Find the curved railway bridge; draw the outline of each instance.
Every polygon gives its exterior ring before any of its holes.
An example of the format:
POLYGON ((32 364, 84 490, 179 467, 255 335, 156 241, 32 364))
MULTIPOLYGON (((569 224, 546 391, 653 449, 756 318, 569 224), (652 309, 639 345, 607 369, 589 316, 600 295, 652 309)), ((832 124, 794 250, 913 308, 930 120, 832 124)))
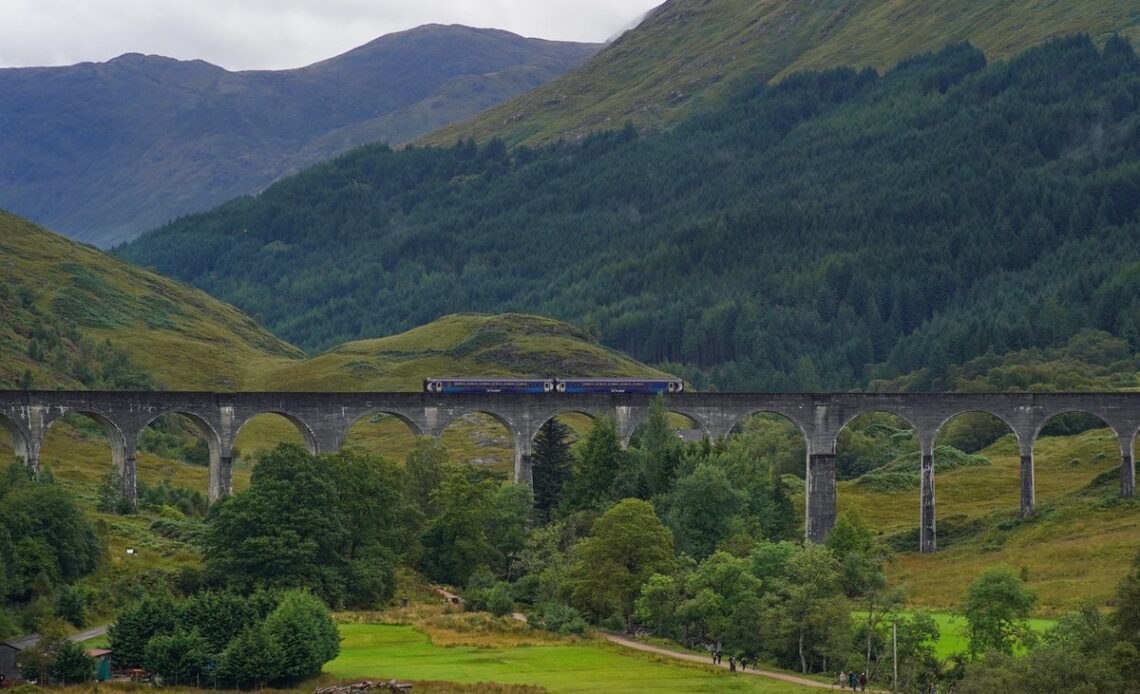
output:
MULTIPOLYGON (((136 448, 141 433, 157 416, 183 414, 198 426, 209 447, 209 497, 211 502, 231 493, 232 451, 237 434, 251 418, 268 412, 284 416, 298 428, 311 452, 326 453, 339 450, 354 422, 382 412, 399 418, 417 435, 438 437, 453 420, 471 413, 486 413, 501 423, 512 435, 515 451, 514 476, 516 483, 531 484, 530 445, 542 424, 561 413, 582 413, 592 417, 613 416, 623 442, 647 416, 652 396, 631 394, 545 394, 523 395, 485 394, 256 392, 225 393, 178 392, 0 391, 0 426, 10 433, 17 456, 37 471, 44 434, 53 423, 69 413, 85 414, 101 424, 111 443, 115 468, 132 498, 136 491, 136 448)), ((1004 421, 1016 435, 1021 455, 1021 514, 1033 514, 1035 499, 1033 446, 1049 419, 1068 412, 1086 412, 1101 418, 1114 432, 1120 443, 1120 494, 1131 499, 1135 492, 1135 467, 1131 452, 1140 426, 1140 393, 1089 393, 1021 393, 888 394, 874 393, 686 393, 663 395, 667 409, 687 416, 711 439, 728 435, 745 418, 762 412, 783 415, 797 426, 806 440, 806 537, 821 543, 836 521, 836 442, 840 430, 856 416, 872 411, 895 414, 913 425, 922 451, 920 542, 922 552, 936 549, 933 443, 941 427, 958 414, 976 412, 989 413, 1004 421)))

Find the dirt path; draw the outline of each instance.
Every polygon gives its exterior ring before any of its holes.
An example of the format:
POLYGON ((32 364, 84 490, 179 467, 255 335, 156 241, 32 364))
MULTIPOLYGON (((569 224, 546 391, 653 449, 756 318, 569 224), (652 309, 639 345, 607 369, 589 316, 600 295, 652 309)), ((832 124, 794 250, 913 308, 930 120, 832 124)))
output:
MULTIPOLYGON (((716 667, 711 661, 711 657, 679 652, 634 641, 610 632, 600 632, 608 641, 625 647, 666 656, 678 659, 716 667)), ((759 676, 775 679, 808 687, 823 689, 832 689, 834 686, 816 681, 781 673, 761 670, 750 669, 748 670, 738 670, 736 674, 759 676)), ((728 669, 728 663, 721 663, 719 667, 728 669)))
POLYGON ((68 638, 75 642, 81 642, 106 634, 110 625, 103 625, 74 634, 68 638))

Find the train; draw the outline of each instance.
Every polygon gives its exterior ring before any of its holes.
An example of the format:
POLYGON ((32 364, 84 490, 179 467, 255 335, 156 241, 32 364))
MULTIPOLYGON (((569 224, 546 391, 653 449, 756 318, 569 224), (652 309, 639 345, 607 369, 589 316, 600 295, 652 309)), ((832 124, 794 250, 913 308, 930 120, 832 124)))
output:
POLYGON ((544 394, 553 392, 571 394, 615 394, 645 394, 680 393, 685 389, 682 379, 593 378, 507 378, 485 377, 439 377, 423 379, 424 392, 433 394, 452 393, 544 394))

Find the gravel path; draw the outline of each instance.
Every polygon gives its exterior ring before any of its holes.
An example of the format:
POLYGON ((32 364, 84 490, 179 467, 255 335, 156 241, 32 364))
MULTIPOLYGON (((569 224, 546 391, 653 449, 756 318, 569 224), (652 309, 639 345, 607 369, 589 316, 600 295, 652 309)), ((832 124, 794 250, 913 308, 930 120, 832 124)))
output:
MULTIPOLYGON (((600 632, 608 641, 625 647, 666 656, 678 659, 716 667, 711 661, 711 656, 701 656, 693 654, 674 651, 634 641, 610 632, 600 632)), ((737 674, 746 675, 761 676, 814 688, 830 689, 834 686, 820 682, 782 673, 761 670, 749 669, 747 670, 737 670, 737 674)), ((727 669, 729 666, 725 661, 718 666, 727 669)))

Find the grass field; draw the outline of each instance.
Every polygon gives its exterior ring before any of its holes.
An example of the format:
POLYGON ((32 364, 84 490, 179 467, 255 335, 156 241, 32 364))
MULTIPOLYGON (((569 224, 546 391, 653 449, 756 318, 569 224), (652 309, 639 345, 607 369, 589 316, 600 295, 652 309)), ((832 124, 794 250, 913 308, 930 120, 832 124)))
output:
POLYGON ((432 645, 428 637, 409 626, 392 626, 369 624, 341 624, 341 656, 325 666, 324 671, 338 678, 384 678, 444 680, 466 683, 489 681, 511 684, 535 684, 557 693, 587 692, 628 693, 654 692, 660 694, 675 692, 740 692, 773 693, 812 691, 805 687, 752 676, 736 675, 702 666, 683 663, 655 656, 627 651, 603 642, 587 641, 557 645, 510 648, 439 647, 432 645))
MULTIPOLYGON (((938 658, 944 661, 954 655, 966 652, 968 648, 968 625, 966 620, 963 616, 947 612, 928 612, 938 626, 940 638, 935 647, 935 651, 938 658)), ((1038 634, 1042 634, 1055 625, 1055 620, 1040 618, 1029 619, 1029 625, 1032 631, 1038 634)), ((855 619, 866 618, 866 613, 854 613, 855 619)), ((914 613, 904 612, 899 616, 909 616, 914 613)))

